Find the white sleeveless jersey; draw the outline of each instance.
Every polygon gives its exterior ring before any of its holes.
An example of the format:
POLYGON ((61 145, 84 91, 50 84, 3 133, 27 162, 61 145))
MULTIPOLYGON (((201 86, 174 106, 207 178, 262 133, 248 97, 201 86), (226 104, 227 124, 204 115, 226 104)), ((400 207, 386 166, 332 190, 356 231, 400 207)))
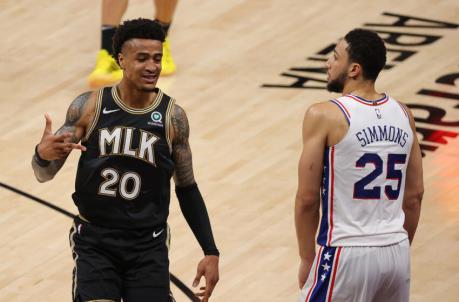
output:
POLYGON ((413 132, 410 126, 408 115, 404 107, 395 100, 386 95, 381 99, 374 101, 369 101, 353 95, 347 95, 331 101, 341 109, 349 124, 349 129, 346 135, 338 144, 326 148, 324 156, 324 173, 321 193, 322 201, 322 217, 317 241, 320 246, 382 246, 397 243, 407 238, 407 232, 403 229, 404 219, 404 213, 402 209, 407 166, 413 140, 413 132))

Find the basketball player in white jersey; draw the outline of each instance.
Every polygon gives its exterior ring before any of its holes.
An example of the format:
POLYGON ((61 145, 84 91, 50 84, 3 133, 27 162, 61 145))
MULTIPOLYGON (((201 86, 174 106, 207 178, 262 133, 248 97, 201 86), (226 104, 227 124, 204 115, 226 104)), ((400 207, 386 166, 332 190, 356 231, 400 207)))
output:
POLYGON ((330 302, 337 301, 391 301, 409 301, 410 267, 409 248, 414 236, 419 218, 423 188, 421 154, 415 131, 413 118, 408 108, 385 93, 378 93, 375 89, 375 81, 386 62, 386 50, 383 42, 377 34, 367 30, 357 29, 351 31, 337 43, 333 56, 327 61, 329 91, 340 92, 343 96, 333 100, 312 105, 305 114, 303 126, 303 149, 298 167, 299 181, 295 207, 295 221, 301 261, 299 271, 300 301, 330 302), (318 227, 317 242, 319 246, 316 254, 314 238, 318 227), (319 228, 319 210, 321 203, 322 213, 319 228))

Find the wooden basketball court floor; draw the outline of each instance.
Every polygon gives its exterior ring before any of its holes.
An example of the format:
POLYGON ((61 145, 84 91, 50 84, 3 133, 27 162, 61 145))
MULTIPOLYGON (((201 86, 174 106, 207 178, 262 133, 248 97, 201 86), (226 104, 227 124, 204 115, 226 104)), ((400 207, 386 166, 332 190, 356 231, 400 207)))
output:
MULTIPOLYGON (((412 249, 411 301, 459 301, 459 108, 458 104, 459 34, 459 6, 458 1, 394 1, 346 1, 264 0, 206 1, 191 0, 179 2, 171 34, 172 49, 178 68, 178 74, 160 80, 159 87, 172 96, 186 109, 190 122, 195 174, 206 201, 221 254, 221 278, 211 301, 296 301, 298 260, 293 218, 293 207, 297 181, 297 164, 301 148, 301 125, 304 112, 312 103, 336 97, 322 89, 314 89, 310 86, 323 87, 324 74, 319 71, 327 54, 325 49, 352 28, 363 27, 381 31, 404 33, 398 36, 382 33, 389 41, 391 68, 384 71, 377 83, 377 88, 410 105, 418 119, 419 137, 425 149, 424 166, 425 193, 420 223, 412 249), (413 19, 388 27, 380 24, 392 24, 403 19, 395 14, 447 22, 442 24, 413 19)), ((53 120, 53 131, 61 125, 70 101, 86 89, 86 77, 92 69, 99 44, 100 3, 96 1, 0 0, 0 128, 0 182, 36 196, 72 213, 77 213, 70 196, 73 189, 78 153, 74 152, 58 175, 50 182, 40 185, 34 178, 30 163, 34 147, 41 137, 44 125, 43 113, 48 112, 53 120)), ((72 262, 68 239, 71 220, 60 213, 0 186, 0 301, 70 301, 72 262)), ((201 252, 179 209, 174 195, 171 201, 170 225, 172 229, 171 272, 190 287, 201 252)), ((150 17, 154 14, 151 1, 131 1, 125 18, 150 17)), ((172 286, 178 301, 189 301, 177 288, 172 286)))

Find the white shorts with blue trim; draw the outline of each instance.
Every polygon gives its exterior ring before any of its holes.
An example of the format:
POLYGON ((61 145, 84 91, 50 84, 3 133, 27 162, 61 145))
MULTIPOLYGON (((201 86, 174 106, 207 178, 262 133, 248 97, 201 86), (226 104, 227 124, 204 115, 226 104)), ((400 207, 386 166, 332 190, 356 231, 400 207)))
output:
POLYGON ((382 301, 401 302, 409 302, 410 268, 410 249, 408 239, 392 245, 377 247, 331 247, 321 246, 316 256, 307 280, 300 292, 299 302, 378 302, 382 301))

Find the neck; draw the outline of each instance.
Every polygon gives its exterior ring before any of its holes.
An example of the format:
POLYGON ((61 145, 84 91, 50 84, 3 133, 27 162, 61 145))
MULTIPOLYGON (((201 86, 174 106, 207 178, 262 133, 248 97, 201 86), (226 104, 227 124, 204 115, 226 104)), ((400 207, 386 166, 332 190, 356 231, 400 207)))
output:
POLYGON ((142 109, 147 107, 154 102, 155 99, 157 95, 156 89, 155 91, 144 91, 140 90, 136 87, 127 82, 122 80, 116 87, 118 91, 119 96, 125 105, 134 108, 142 109))
POLYGON ((370 80, 351 80, 346 83, 344 88, 343 91, 343 95, 349 94, 353 94, 368 100, 374 100, 378 99, 382 97, 382 94, 379 94, 375 89, 375 82, 370 80))

